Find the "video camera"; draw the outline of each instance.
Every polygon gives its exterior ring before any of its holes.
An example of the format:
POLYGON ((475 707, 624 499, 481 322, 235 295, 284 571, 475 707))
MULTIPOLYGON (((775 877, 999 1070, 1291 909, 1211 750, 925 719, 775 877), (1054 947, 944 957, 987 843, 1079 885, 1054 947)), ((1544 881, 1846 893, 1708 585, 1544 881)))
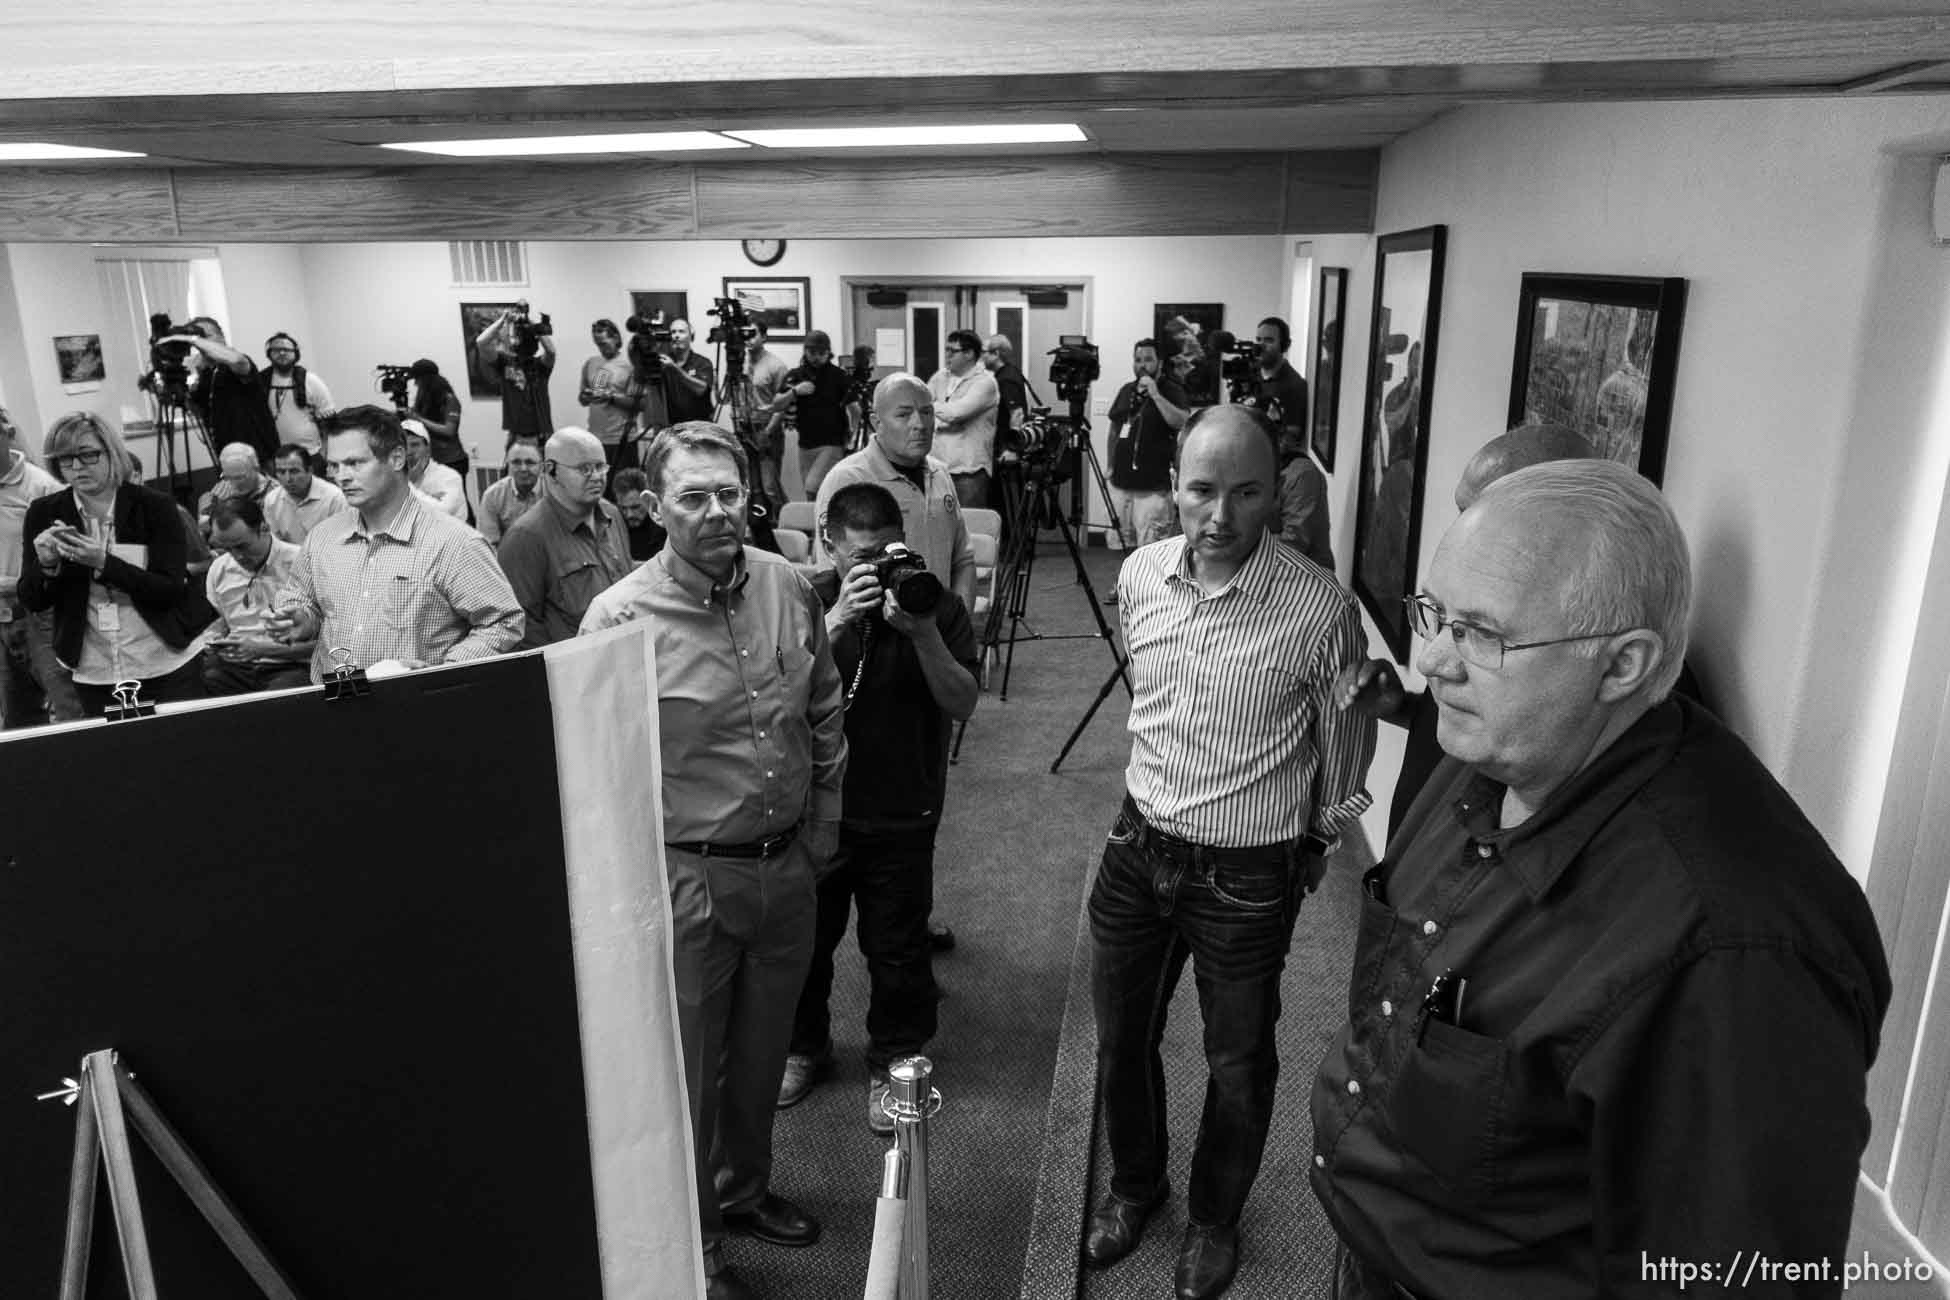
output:
POLYGON ((863 412, 871 409, 873 392, 876 386, 874 363, 863 357, 856 357, 853 363, 846 371, 847 386, 842 405, 858 405, 863 412))
POLYGON ((404 415, 408 408, 409 381, 412 377, 411 367, 382 364, 375 367, 378 388, 392 400, 396 413, 404 415))
POLYGON ((876 578, 883 590, 893 593, 896 602, 903 611, 918 616, 930 615, 939 603, 944 587, 938 577, 927 570, 922 557, 900 542, 890 542, 866 562, 874 565, 876 578))
POLYGON ((1030 418, 1018 427, 998 431, 1003 451, 1015 453, 1021 461, 1025 475, 1033 479, 1047 477, 1059 483, 1068 479, 1072 466, 1072 453, 1079 444, 1086 426, 1077 416, 1054 415, 1048 406, 1031 407, 1030 418))
POLYGON ((202 335, 202 329, 193 323, 177 327, 165 311, 149 316, 151 355, 151 371, 139 381, 139 386, 166 400, 181 403, 187 399, 190 366, 188 360, 193 345, 182 341, 165 341, 184 334, 202 335))
POLYGON ((520 362, 532 361, 539 349, 539 339, 553 335, 552 320, 547 313, 541 313, 536 317, 531 317, 529 304, 524 300, 517 302, 511 318, 515 355, 520 362))
POLYGON ((1257 394, 1259 382, 1257 359, 1259 349, 1256 341, 1238 339, 1228 330, 1215 330, 1210 337, 1210 348, 1221 357, 1220 378, 1227 388, 1229 400, 1235 404, 1244 403, 1257 394))
POLYGON ((650 385, 661 385, 663 381, 662 360, 672 342, 672 334, 663 312, 659 311, 650 316, 630 315, 624 324, 631 336, 628 352, 637 380, 650 385))
POLYGON ((1056 388, 1059 399, 1074 402, 1083 400, 1087 395, 1089 386, 1098 379, 1101 373, 1099 349, 1088 341, 1087 335, 1059 335, 1059 346, 1048 353, 1051 358, 1049 377, 1056 388))
POLYGON ((719 321, 708 333, 706 341, 712 344, 735 344, 741 349, 755 336, 756 328, 742 300, 736 297, 716 298, 712 307, 707 310, 707 315, 717 317, 719 321))

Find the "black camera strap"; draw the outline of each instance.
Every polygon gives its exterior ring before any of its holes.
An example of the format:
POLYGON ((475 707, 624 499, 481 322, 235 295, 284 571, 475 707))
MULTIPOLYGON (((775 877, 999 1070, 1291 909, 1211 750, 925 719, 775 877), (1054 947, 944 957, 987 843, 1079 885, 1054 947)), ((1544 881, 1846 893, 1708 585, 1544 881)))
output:
POLYGON ((874 639, 875 620, 869 617, 859 620, 858 634, 860 641, 859 657, 853 677, 843 699, 843 710, 850 707, 860 688, 874 639))

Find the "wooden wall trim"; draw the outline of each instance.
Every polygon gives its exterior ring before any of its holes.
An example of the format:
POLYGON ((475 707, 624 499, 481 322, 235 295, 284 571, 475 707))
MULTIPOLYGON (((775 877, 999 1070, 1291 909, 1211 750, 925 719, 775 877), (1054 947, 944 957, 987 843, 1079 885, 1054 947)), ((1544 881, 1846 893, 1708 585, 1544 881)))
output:
POLYGON ((519 238, 556 240, 1029 236, 1240 235, 1369 231, 1379 164, 1376 151, 809 161, 756 164, 463 166, 373 169, 0 170, 0 241, 323 242, 519 238))

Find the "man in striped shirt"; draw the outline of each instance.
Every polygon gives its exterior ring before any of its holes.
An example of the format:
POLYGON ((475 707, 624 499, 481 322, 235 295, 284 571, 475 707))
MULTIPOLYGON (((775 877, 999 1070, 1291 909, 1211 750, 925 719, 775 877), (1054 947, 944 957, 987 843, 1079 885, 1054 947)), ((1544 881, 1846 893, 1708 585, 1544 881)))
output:
POLYGON ((332 666, 331 650, 344 647, 361 669, 385 663, 410 669, 489 657, 514 649, 523 634, 524 614, 488 543, 477 532, 413 491, 407 478, 405 438, 398 417, 390 410, 364 404, 322 419, 328 468, 352 509, 329 516, 308 533, 289 588, 278 597, 279 611, 265 619, 271 636, 288 644, 317 638, 311 674, 315 682, 332 666))
POLYGON ((1224 405, 1196 413, 1181 432, 1172 483, 1184 534, 1140 547, 1123 565, 1117 590, 1134 683, 1126 799, 1112 826, 1089 904, 1094 947, 1093 986, 1107 1131, 1114 1167, 1110 1190, 1090 1216, 1086 1259, 1102 1267, 1126 1256, 1168 1190, 1162 1068, 1157 1053, 1164 1013, 1188 957, 1194 963, 1210 1078, 1186 1195, 1188 1220, 1176 1267, 1176 1295, 1192 1300, 1223 1294, 1237 1266, 1239 1216, 1258 1169, 1270 1123, 1278 1065, 1273 1033, 1279 1013, 1279 984, 1301 896, 1318 881, 1340 832, 1371 803, 1363 784, 1376 739, 1372 720, 1332 706, 1337 672, 1365 658, 1366 639, 1349 593, 1267 531, 1278 519, 1278 434, 1269 421, 1251 408, 1224 405))

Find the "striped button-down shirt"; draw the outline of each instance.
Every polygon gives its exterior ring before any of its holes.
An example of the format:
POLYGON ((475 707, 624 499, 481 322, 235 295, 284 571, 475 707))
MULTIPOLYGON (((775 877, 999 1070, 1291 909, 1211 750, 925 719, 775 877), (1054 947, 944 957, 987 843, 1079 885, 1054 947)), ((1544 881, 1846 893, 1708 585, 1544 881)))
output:
POLYGON ((580 626, 584 635, 643 618, 652 622, 657 673, 664 837, 669 842, 749 843, 774 836, 801 820, 838 821, 846 756, 841 681, 831 653, 821 605, 811 585, 782 557, 748 548, 735 580, 722 587, 668 547, 594 600, 580 626))
POLYGON ((1191 573, 1185 537, 1174 537, 1145 546, 1130 555, 1119 574, 1118 596, 1134 684, 1127 788, 1148 822, 1167 834, 1213 847, 1243 847, 1288 841, 1308 832, 1331 840, 1371 803, 1363 784, 1375 745, 1375 722, 1356 710, 1336 710, 1331 689, 1340 668, 1365 659, 1366 645, 1356 605, 1345 589, 1268 534, 1264 536, 1227 588, 1206 596, 1191 573))
POLYGON ((359 510, 349 510, 330 516, 312 529, 303 547, 291 590, 299 607, 309 609, 322 620, 312 667, 315 681, 333 664, 330 649, 345 647, 361 669, 387 659, 453 663, 488 657, 514 649, 523 632, 523 612, 488 543, 476 532, 409 491, 389 524, 369 533, 359 510))

